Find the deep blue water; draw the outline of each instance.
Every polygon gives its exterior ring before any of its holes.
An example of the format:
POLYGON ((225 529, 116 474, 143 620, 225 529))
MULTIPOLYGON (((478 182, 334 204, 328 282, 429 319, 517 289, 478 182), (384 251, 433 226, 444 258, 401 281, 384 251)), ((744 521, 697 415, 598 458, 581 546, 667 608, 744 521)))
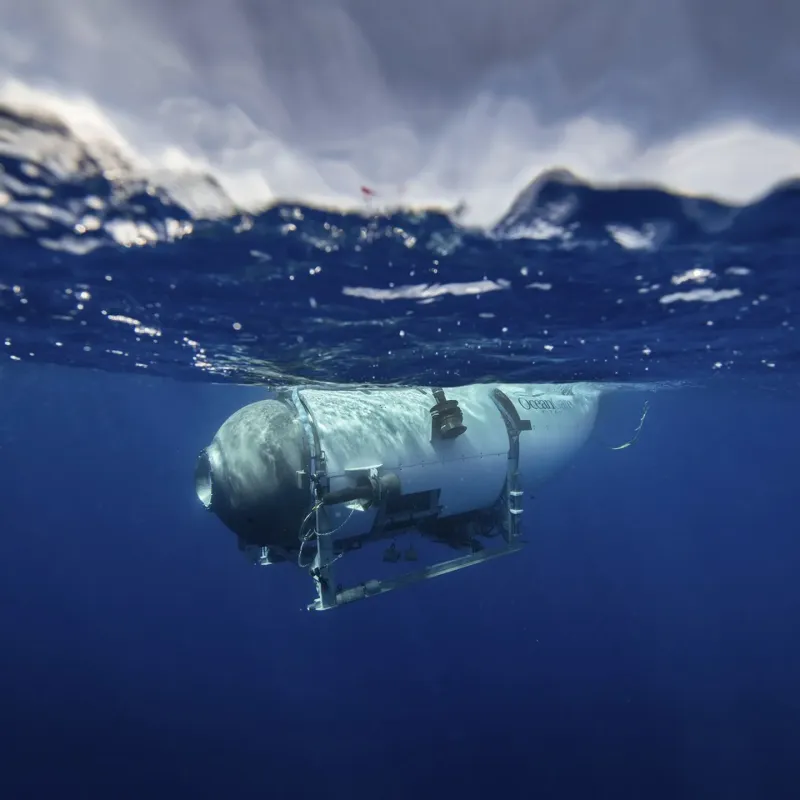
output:
POLYGON ((313 797, 553 797, 777 798, 797 796, 800 735, 800 602, 796 459, 800 444, 798 421, 799 189, 788 184, 750 207, 736 208, 648 189, 595 189, 560 173, 541 177, 492 231, 467 230, 444 214, 335 213, 292 206, 210 222, 195 221, 177 202, 142 185, 114 186, 90 165, 75 183, 6 157, 0 262, 0 652, 0 797, 313 797), (247 565, 230 534, 198 504, 191 484, 195 457, 227 415, 279 384, 310 381, 457 385, 483 381, 605 381, 637 388, 611 397, 593 440, 536 501, 525 522, 529 546, 518 555, 324 615, 305 612, 311 586, 288 564, 259 570, 247 565), (607 446, 629 437, 647 397, 651 409, 636 446, 612 453, 607 446))

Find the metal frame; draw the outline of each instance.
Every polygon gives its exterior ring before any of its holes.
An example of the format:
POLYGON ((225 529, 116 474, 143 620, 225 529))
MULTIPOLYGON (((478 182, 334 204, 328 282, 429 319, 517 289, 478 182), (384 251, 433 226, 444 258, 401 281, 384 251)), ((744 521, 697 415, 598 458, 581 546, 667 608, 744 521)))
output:
POLYGON ((336 606, 336 592, 332 572, 332 565, 335 558, 327 511, 321 500, 329 486, 325 454, 322 450, 312 414, 302 397, 299 388, 292 389, 291 397, 306 435, 310 455, 308 476, 314 522, 314 536, 316 540, 316 552, 310 571, 316 585, 318 597, 317 602, 323 610, 336 606))
POLYGON ((297 388, 290 395, 297 410, 308 442, 310 457, 308 478, 315 525, 316 553, 310 571, 317 589, 317 598, 307 606, 309 611, 328 610, 454 572, 522 550, 521 517, 523 510, 523 493, 519 486, 519 436, 522 431, 530 429, 530 421, 520 419, 506 395, 497 389, 493 398, 505 422, 509 437, 508 465, 503 502, 505 513, 499 513, 498 520, 504 542, 501 547, 489 549, 437 563, 419 570, 382 580, 372 579, 350 588, 337 589, 334 581, 333 564, 336 559, 328 516, 321 499, 329 487, 324 453, 321 448, 312 414, 304 402, 297 388))

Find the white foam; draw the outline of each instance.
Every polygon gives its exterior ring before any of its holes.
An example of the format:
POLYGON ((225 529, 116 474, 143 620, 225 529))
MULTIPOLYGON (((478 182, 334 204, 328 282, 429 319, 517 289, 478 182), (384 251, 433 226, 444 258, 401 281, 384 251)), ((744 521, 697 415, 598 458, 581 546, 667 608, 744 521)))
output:
MULTIPOLYGON (((376 191, 378 203, 451 208, 466 202, 465 222, 492 224, 538 172, 558 165, 599 182, 649 181, 691 194, 707 194, 738 202, 750 201, 800 170, 800 108, 791 95, 800 66, 795 43, 800 36, 800 9, 766 15, 754 0, 692 4, 675 0, 612 0, 592 5, 562 0, 411 0, 390 6, 362 0, 311 0, 301 3, 255 0, 207 0, 179 5, 153 0, 75 0, 71 2, 0 0, 0 104, 58 113, 94 148, 113 146, 138 169, 160 174, 186 170, 210 173, 239 207, 256 210, 280 198, 348 209, 363 208, 362 184, 376 191)), ((196 203, 205 209, 222 201, 206 195, 196 203)))

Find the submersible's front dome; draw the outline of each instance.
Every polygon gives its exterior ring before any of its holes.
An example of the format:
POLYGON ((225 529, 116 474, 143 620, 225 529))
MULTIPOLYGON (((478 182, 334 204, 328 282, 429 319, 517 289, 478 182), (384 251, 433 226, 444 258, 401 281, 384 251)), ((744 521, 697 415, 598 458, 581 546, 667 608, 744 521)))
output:
POLYGON ((278 400, 268 399, 249 404, 231 415, 219 429, 209 446, 200 453, 195 470, 195 491, 203 505, 221 519, 224 524, 246 542, 259 545, 283 545, 296 544, 300 525, 307 511, 308 491, 299 487, 297 472, 307 467, 309 457, 301 423, 292 407, 278 400))

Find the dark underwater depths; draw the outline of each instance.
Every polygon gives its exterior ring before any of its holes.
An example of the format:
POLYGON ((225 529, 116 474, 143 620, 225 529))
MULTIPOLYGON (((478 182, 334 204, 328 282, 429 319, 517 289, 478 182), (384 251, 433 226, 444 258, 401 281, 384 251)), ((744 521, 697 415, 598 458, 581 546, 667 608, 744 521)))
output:
MULTIPOLYGON (((789 398, 723 387, 656 394, 644 433, 635 447, 613 454, 595 440, 526 514, 531 545, 522 554, 326 615, 302 612, 312 587, 292 568, 254 569, 242 560, 231 537, 195 500, 191 478, 195 455, 228 413, 259 394, 255 389, 209 386, 19 365, 0 375, 0 505, 3 510, 0 549, 0 798, 138 797, 382 797, 794 797, 800 774, 800 642, 795 632, 800 604, 796 463, 800 434, 789 398)), ((615 441, 638 419, 640 397, 616 399, 601 434, 615 441)))

